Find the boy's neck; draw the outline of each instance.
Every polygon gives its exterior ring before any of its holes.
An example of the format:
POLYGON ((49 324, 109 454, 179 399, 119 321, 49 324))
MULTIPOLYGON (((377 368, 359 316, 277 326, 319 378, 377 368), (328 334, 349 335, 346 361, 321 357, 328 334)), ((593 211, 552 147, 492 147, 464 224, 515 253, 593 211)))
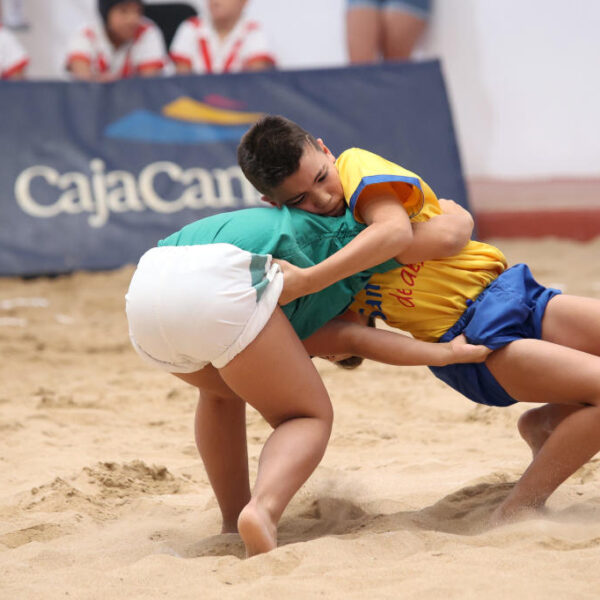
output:
POLYGON ((225 39, 233 30, 235 28, 241 17, 235 17, 235 18, 224 20, 224 19, 217 22, 213 20, 213 26, 216 32, 220 39, 225 39))
POLYGON ((105 27, 106 34, 109 41, 116 51, 128 42, 126 42, 116 37, 106 28, 105 27))

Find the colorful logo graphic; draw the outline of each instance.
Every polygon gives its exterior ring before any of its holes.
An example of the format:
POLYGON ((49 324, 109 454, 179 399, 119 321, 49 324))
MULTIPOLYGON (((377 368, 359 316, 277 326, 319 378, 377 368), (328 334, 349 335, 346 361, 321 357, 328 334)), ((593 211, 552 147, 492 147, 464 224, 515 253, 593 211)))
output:
POLYGON ((105 131, 106 137, 117 139, 132 141, 172 144, 197 144, 239 140, 251 124, 261 117, 261 113, 244 112, 239 109, 241 104, 230 99, 214 95, 205 97, 203 103, 188 97, 182 97, 164 106, 160 114, 144 109, 134 111, 108 126, 105 131))

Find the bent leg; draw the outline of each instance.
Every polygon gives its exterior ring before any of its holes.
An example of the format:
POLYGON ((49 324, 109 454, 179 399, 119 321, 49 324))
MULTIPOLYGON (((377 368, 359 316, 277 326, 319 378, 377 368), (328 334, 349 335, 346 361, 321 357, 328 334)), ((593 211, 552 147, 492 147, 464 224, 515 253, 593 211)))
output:
POLYGON ((235 393, 257 409, 274 428, 263 448, 259 461, 257 477, 250 501, 242 511, 238 521, 238 529, 246 545, 248 556, 267 551, 276 546, 276 526, 285 508, 293 496, 314 470, 322 458, 330 435, 333 415, 328 395, 319 375, 299 339, 281 310, 277 308, 268 323, 255 340, 220 371, 225 382, 235 393))
POLYGON ((577 350, 540 340, 526 339, 516 341, 489 356, 487 366, 497 380, 512 397, 521 402, 545 402, 582 408, 562 416, 509 496, 497 510, 493 517, 500 522, 528 508, 539 508, 559 485, 600 450, 600 358, 577 350))
POLYGON ((542 322, 542 339, 551 342, 592 354, 600 357, 600 299, 582 297, 567 295, 558 295, 551 299, 546 308, 542 322))
POLYGON ((573 406, 557 404, 546 404, 546 405, 536 408, 527 411, 521 415, 518 421, 518 428, 519 432, 530 448, 534 458, 537 454, 552 432, 562 420, 574 412, 583 408, 582 406, 573 406))
MULTIPOLYGON (((600 357, 600 300, 596 299, 566 295, 557 295, 548 303, 542 323, 542 339, 557 344, 592 354, 600 357)), ((528 411, 522 415, 519 421, 519 431, 532 450, 535 456, 554 428, 567 416, 580 408, 554 405, 549 405, 528 411)))

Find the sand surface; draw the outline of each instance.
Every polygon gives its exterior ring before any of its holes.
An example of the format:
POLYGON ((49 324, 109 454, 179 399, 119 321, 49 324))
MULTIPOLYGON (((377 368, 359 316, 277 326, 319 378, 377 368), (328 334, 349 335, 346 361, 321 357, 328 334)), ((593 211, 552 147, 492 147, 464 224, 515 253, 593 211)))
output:
MULTIPOLYGON (((435 379, 426 368, 398 368, 369 363, 349 374, 319 360, 318 365, 337 412, 331 442, 323 462, 286 511, 280 525, 280 548, 270 553, 244 561, 242 544, 236 535, 219 535, 219 513, 193 441, 194 390, 176 379, 145 366, 129 346, 122 299, 133 269, 28 281, 0 279, 0 599, 108 598, 358 598, 449 599, 600 598, 600 456, 579 471, 551 499, 547 517, 482 532, 487 517, 529 463, 529 452, 514 427, 523 406, 500 409, 474 405, 435 379)), ((600 240, 586 244, 546 240, 538 242, 497 241, 512 262, 527 261, 540 281, 572 293, 600 298, 600 240)), ((249 447, 252 474, 268 428, 257 414, 249 410, 249 447)))

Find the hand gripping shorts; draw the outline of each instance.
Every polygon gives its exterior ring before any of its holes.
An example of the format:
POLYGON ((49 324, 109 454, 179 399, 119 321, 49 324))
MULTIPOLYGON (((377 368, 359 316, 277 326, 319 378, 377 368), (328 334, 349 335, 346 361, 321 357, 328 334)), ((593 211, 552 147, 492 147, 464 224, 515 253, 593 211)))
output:
MULTIPOLYGON (((518 264, 505 271, 486 288, 475 300, 468 303, 468 307, 455 325, 440 338, 439 342, 447 342, 462 333, 471 344, 482 344, 494 350, 498 349, 516 340, 528 338, 541 339, 542 331, 542 321, 548 302, 561 291, 545 287, 536 282, 526 264, 518 264)), ((470 364, 451 364, 443 367, 430 367, 431 371, 440 379, 474 402, 492 406, 509 406, 516 402, 500 385, 484 363, 470 364)))

